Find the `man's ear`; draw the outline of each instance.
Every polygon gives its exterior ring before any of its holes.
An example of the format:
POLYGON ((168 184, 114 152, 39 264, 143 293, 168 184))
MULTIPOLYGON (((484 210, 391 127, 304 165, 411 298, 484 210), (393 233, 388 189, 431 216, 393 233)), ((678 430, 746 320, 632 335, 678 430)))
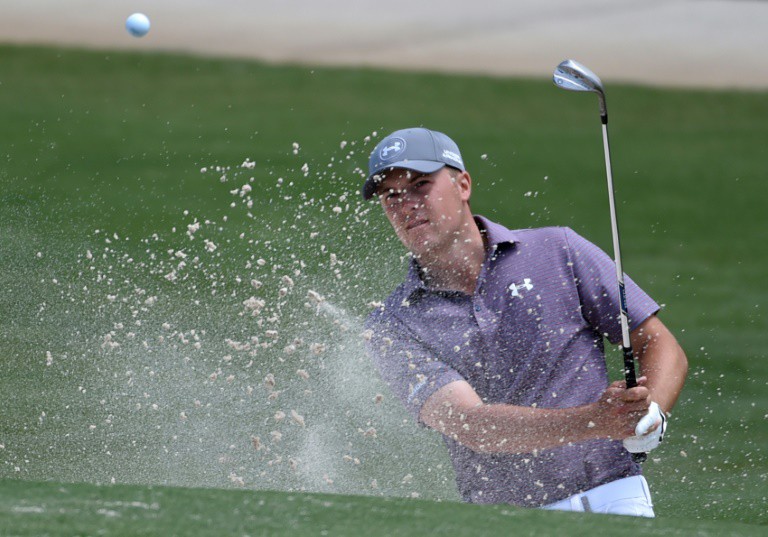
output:
POLYGON ((471 196, 472 184, 472 180, 470 175, 466 170, 457 175, 456 180, 456 184, 459 189, 461 196, 462 200, 468 202, 471 196))

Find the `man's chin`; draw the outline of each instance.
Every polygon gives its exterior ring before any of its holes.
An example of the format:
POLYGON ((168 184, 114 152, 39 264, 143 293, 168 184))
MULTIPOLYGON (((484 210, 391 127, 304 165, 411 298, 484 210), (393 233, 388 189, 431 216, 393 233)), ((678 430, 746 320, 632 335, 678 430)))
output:
POLYGON ((406 246, 414 257, 418 260, 418 259, 427 257, 431 257, 434 245, 434 243, 426 239, 421 239, 423 240, 412 241, 408 244, 406 246))
POLYGON ((408 230, 404 230, 399 234, 402 244, 416 257, 425 256, 429 256, 434 249, 436 244, 431 230, 431 226, 427 223, 416 226, 408 230))

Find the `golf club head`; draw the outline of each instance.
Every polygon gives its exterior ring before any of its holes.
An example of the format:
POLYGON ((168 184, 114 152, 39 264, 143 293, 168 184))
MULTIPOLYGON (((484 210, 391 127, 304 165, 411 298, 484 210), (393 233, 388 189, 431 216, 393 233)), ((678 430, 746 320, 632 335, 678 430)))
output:
POLYGON ((593 92, 597 93, 600 101, 601 116, 607 117, 607 113, 605 103, 605 96, 603 86, 599 77, 589 69, 575 60, 569 59, 560 63, 556 68, 553 75, 553 80, 556 85, 562 88, 570 91, 593 92))

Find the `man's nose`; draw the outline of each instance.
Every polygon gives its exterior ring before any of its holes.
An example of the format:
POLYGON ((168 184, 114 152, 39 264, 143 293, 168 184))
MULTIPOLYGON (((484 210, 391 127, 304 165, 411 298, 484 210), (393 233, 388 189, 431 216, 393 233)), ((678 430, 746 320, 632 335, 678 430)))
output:
POLYGON ((401 209, 408 212, 412 211, 418 208, 421 204, 421 200, 416 196, 408 192, 404 192, 400 199, 401 203, 401 209))

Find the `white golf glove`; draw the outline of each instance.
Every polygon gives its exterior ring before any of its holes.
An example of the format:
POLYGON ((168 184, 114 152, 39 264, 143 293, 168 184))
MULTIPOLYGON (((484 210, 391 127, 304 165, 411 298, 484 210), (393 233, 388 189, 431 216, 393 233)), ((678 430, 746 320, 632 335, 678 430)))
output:
POLYGON ((631 453, 646 453, 656 448, 663 439, 667 424, 666 416, 657 403, 652 402, 649 407, 648 412, 638 423, 635 429, 635 436, 629 437, 623 440, 623 444, 626 450, 631 453), (649 433, 648 431, 656 424, 660 424, 655 430, 649 433))

